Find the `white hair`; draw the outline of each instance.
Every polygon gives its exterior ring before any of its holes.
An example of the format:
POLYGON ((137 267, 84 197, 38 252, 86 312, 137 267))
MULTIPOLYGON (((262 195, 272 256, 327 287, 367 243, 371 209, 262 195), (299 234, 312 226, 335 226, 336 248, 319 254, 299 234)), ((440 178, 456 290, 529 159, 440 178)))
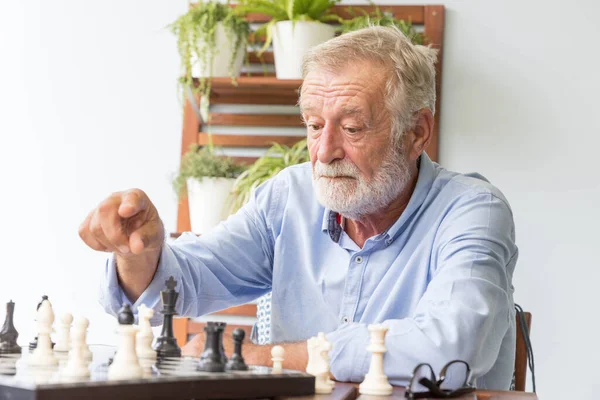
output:
POLYGON ((305 78, 308 73, 316 69, 325 69, 331 71, 338 71, 358 61, 368 62, 382 66, 389 71, 385 85, 385 105, 392 119, 392 144, 398 146, 405 131, 414 127, 416 120, 416 112, 427 107, 434 114, 436 97, 435 82, 435 63, 438 51, 428 46, 415 45, 396 27, 371 26, 339 36, 311 49, 304 57, 302 67, 302 77, 305 78))

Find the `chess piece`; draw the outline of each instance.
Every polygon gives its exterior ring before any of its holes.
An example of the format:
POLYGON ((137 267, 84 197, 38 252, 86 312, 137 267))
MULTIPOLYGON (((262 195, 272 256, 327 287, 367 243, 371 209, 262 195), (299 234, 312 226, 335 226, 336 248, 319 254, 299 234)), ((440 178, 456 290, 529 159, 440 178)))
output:
POLYGON ((21 347, 17 345, 18 332, 14 325, 14 308, 15 304, 12 300, 7 303, 6 308, 6 317, 1 331, 0 332, 0 354, 12 354, 21 353, 21 347))
POLYGON ((118 314, 120 340, 118 348, 112 363, 109 367, 108 372, 108 380, 133 379, 137 379, 143 377, 143 370, 139 362, 136 351, 136 338, 137 328, 133 326, 134 319, 132 310, 129 304, 124 304, 118 314))
POLYGON ((225 372, 225 363, 223 362, 222 347, 222 336, 226 324, 221 322, 208 322, 204 328, 206 334, 205 349, 202 354, 197 369, 206 372, 225 372))
POLYGON ((285 351, 283 347, 278 345, 277 345, 272 348, 271 353, 273 365, 272 366, 272 373, 276 374, 281 373, 282 373, 283 369, 282 364, 283 364, 285 351))
MULTIPOLYGON (((328 352, 331 348, 331 347, 330 343, 329 345, 325 345, 326 350, 322 349, 320 355, 324 362, 327 367, 326 380, 328 385, 330 385, 333 389, 335 386, 335 382, 330 379, 330 358, 328 352)), ((319 332, 317 337, 321 340, 322 343, 329 343, 326 338, 324 332, 319 332)))
POLYGON ((307 342, 307 347, 309 358, 306 371, 308 373, 315 376, 315 394, 328 394, 332 392, 334 386, 329 377, 330 370, 328 353, 331 348, 331 344, 326 340, 324 340, 324 335, 319 334, 319 336, 310 338, 307 342))
POLYGON ((157 358, 174 357, 181 357, 181 350, 177 343, 173 333, 173 316, 176 314, 175 307, 178 296, 178 292, 174 290, 177 284, 174 278, 171 276, 166 282, 167 289, 160 292, 163 305, 163 310, 160 312, 164 315, 162 331, 160 335, 157 339, 153 348, 157 353, 157 358))
POLYGON ((84 350, 87 345, 86 342, 86 338, 87 320, 83 318, 79 318, 74 322, 73 332, 70 336, 70 349, 68 355, 68 360, 66 365, 60 372, 61 380, 66 381, 76 380, 80 378, 84 378, 90 376, 90 373, 84 350))
POLYGON ((152 349, 152 342, 154 337, 150 322, 150 321, 154 314, 154 310, 142 304, 138 308, 138 316, 140 329, 136 336, 136 350, 138 358, 155 361, 157 357, 157 352, 152 349))
POLYGON ((240 328, 235 328, 232 334, 234 345, 234 352, 229 361, 227 362, 226 367, 227 370, 240 371, 244 371, 248 369, 246 364, 242 355, 242 344, 245 337, 245 331, 240 328))
POLYGON ((51 305, 48 300, 43 300, 38 310, 36 319, 37 323, 38 341, 37 345, 29 359, 29 365, 36 366, 53 366, 58 364, 58 360, 54 355, 52 348, 52 343, 50 337, 52 330, 52 325, 54 321, 54 313, 51 305))
POLYGON ((385 346, 385 338, 388 328, 380 324, 373 324, 368 326, 370 334, 370 343, 366 349, 372 353, 369 370, 364 380, 359 387, 360 394, 369 395, 392 395, 392 387, 389 383, 387 377, 384 373, 383 362, 384 353, 388 350, 385 346))
POLYGON ((84 317, 79 317, 75 322, 75 328, 81 330, 83 335, 82 344, 82 352, 86 361, 91 362, 93 358, 93 354, 91 351, 87 342, 87 330, 89 326, 89 320, 84 317))
POLYGON ((70 336, 71 324, 73 321, 73 317, 70 313, 66 313, 61 317, 60 324, 58 331, 58 335, 55 346, 54 345, 54 350, 58 352, 69 352, 71 348, 71 341, 70 336))
MULTIPOLYGON (((38 337, 36 336, 33 341, 32 340, 29 344, 29 348, 30 350, 34 350, 37 346, 38 341, 38 337)), ((39 309, 41 305, 44 300, 48 300, 48 296, 43 294, 42 299, 38 304, 36 308, 36 311, 39 310, 39 309)))

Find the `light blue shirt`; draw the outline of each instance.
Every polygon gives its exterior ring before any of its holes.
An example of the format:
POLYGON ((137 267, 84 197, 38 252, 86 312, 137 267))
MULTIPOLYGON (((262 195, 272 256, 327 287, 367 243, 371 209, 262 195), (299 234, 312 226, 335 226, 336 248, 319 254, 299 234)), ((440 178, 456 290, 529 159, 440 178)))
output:
MULTIPOLYGON (((157 272, 151 284, 133 306, 143 303, 160 310, 159 294, 171 274, 177 279, 180 294, 177 306, 178 314, 194 317, 250 301, 272 290, 271 342, 303 341, 323 331, 331 343, 331 371, 337 380, 361 382, 368 371, 370 359, 368 324, 381 323, 388 327, 384 368, 392 384, 406 385, 417 363, 429 362, 437 373, 446 362, 459 358, 470 363, 477 388, 508 389, 512 378, 515 352, 515 323, 512 278, 518 254, 511 209, 501 192, 478 175, 469 176, 451 172, 434 163, 423 153, 416 187, 405 211, 388 230, 368 239, 361 250, 336 222, 336 215, 319 204, 313 192, 310 163, 289 167, 258 188, 249 203, 210 233, 199 237, 189 233, 163 248, 157 272)), ((100 301, 108 312, 116 314, 124 297, 117 280, 113 257, 108 262, 100 301)))

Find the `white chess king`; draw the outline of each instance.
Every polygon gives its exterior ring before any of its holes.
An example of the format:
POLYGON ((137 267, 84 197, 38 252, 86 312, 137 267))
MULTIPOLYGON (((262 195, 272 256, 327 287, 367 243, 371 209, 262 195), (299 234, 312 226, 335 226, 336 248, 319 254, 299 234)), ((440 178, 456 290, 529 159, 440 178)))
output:
POLYGON ((389 383, 386 375, 384 374, 383 359, 384 353, 388 350, 385 346, 385 338, 388 328, 379 324, 374 324, 367 326, 370 333, 370 343, 366 350, 372 353, 369 371, 365 377, 364 381, 360 384, 359 389, 360 394, 371 395, 379 395, 384 396, 392 394, 392 387, 389 383))

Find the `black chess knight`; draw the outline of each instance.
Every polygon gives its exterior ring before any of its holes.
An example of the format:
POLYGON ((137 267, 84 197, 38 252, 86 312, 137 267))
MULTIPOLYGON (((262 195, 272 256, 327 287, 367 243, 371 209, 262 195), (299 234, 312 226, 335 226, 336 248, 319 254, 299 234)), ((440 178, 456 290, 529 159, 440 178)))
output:
POLYGON ((13 354, 21 352, 21 347, 17 345, 18 332, 14 325, 14 308, 15 304, 12 300, 7 303, 6 310, 6 318, 4 324, 0 333, 0 354, 13 354))
POLYGON ((174 291, 177 283, 172 275, 166 282, 167 289, 160 292, 163 305, 163 309, 161 312, 164 317, 162 330, 153 347, 156 352, 159 359, 167 357, 181 357, 181 350, 174 336, 173 329, 173 316, 176 314, 175 307, 178 296, 178 292, 174 291))
POLYGON ((224 355, 223 346, 223 332, 227 323, 219 322, 208 322, 204 328, 206 335, 205 348, 201 356, 198 366, 198 370, 209 372, 224 372, 225 370, 226 359, 224 355))

